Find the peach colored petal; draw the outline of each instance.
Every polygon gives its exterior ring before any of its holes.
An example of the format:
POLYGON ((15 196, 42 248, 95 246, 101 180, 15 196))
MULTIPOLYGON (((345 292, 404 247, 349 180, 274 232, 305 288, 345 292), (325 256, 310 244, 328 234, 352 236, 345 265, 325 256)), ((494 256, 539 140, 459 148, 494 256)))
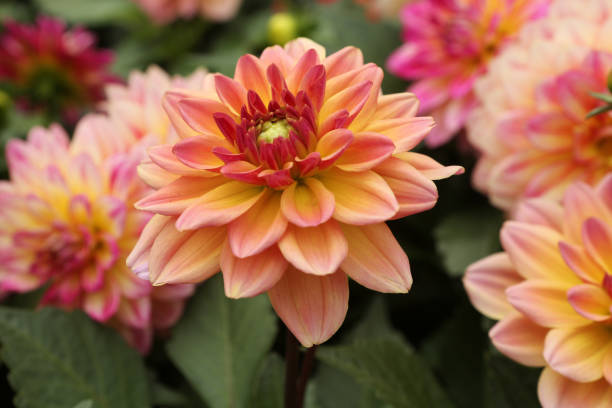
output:
POLYGON ((347 172, 334 168, 322 174, 319 178, 328 190, 334 194, 336 203, 334 214, 334 218, 344 223, 358 225, 372 224, 388 220, 396 214, 399 208, 398 202, 389 186, 382 177, 372 171, 358 173, 347 172))
POLYGON ((350 145, 354 139, 353 133, 350 130, 341 128, 343 129, 334 129, 324 134, 317 142, 316 151, 320 154, 321 158, 320 168, 324 169, 328 167, 336 161, 350 145))
POLYGON ((395 149, 394 143, 387 137, 381 134, 369 132, 355 134, 353 141, 343 153, 336 162, 336 166, 342 170, 346 171, 359 172, 368 170, 386 160, 392 153, 395 149))
POLYGON ((213 152, 214 147, 221 147, 229 150, 233 148, 225 140, 218 136, 214 135, 203 134, 194 137, 186 138, 175 144, 172 149, 172 152, 180 162, 189 167, 200 170, 207 170, 219 168, 225 163, 217 156, 213 152))
POLYGON ((284 257, 276 246, 272 246, 260 253, 246 258, 238 258, 234 256, 228 244, 227 243, 221 253, 220 264, 223 275, 225 293, 227 297, 234 298, 253 297, 268 290, 276 284, 281 278, 288 265, 284 257))
POLYGON ((603 360, 612 345, 612 336, 606 327, 599 325, 594 324, 576 328, 561 328, 551 330, 546 337, 544 349, 544 356, 550 367, 559 373, 575 381, 582 382, 592 382, 600 379, 603 374, 603 360))
POLYGON ((598 218, 589 218, 583 223, 582 234, 582 238, 586 251, 595 262, 603 269, 612 273, 612 229, 608 225, 598 218))
POLYGON ((240 115, 242 106, 246 104, 247 100, 247 90, 238 82, 221 74, 217 74, 214 76, 215 82, 215 88, 218 96, 221 101, 232 110, 233 113, 240 115))
POLYGON ((237 62, 234 76, 235 80, 242 84, 246 90, 254 90, 266 105, 270 100, 271 96, 265 69, 261 62, 255 56, 248 54, 241 57, 237 62))
POLYGON ((543 198, 531 198, 520 203, 515 212, 513 218, 517 221, 529 224, 541 225, 555 230, 562 233, 563 215, 563 209, 559 203, 543 198))
POLYGON ((334 211, 335 203, 334 195, 318 180, 314 178, 306 178, 301 182, 297 182, 293 184, 282 193, 281 204, 281 209, 288 221, 300 227, 313 227, 326 222, 330 219, 334 211))
POLYGON ((612 174, 608 174, 599 183, 596 188, 597 195, 601 198, 607 208, 609 212, 608 213, 612 219, 612 174))
POLYGON ((301 37, 291 41, 284 46, 287 55, 296 60, 309 50, 312 49, 316 50, 317 55, 320 60, 324 60, 326 56, 326 52, 324 47, 317 43, 307 38, 301 37))
POLYGON ((300 85, 303 79, 306 75, 308 71, 320 62, 316 52, 314 49, 310 49, 300 57, 286 77, 286 81, 288 88, 293 94, 297 94, 299 90, 303 89, 300 85))
POLYGON ((265 192, 263 187, 236 181, 231 181, 220 185, 214 189, 210 190, 193 202, 184 210, 177 220, 176 227, 180 230, 186 230, 200 228, 208 226, 217 226, 226 224, 236 219, 254 205, 265 192))
POLYGON ((334 113, 341 110, 347 110, 349 113, 348 122, 350 123, 359 113, 365 104, 369 97, 371 88, 374 84, 370 81, 363 81, 340 92, 325 101, 319 113, 319 122, 324 123, 326 119, 334 113))
POLYGON ((606 273, 588 254, 584 248, 580 246, 574 245, 561 241, 559 244, 559 248, 561 255, 566 263, 574 272, 577 276, 586 282, 590 282, 596 284, 601 284, 606 273))
POLYGON ((607 381, 603 380, 587 383, 581 383, 573 381, 555 372, 552 368, 547 367, 542 373, 538 385, 538 395, 543 408, 607 408, 612 406, 612 388, 607 381))
POLYGON ((175 174, 180 175, 202 176, 206 177, 207 175, 214 176, 214 173, 205 172, 186 165, 179 160, 177 158, 173 152, 173 145, 159 145, 148 148, 147 152, 151 160, 151 161, 163 169, 175 174))
POLYGON ((139 238, 126 260, 126 264, 131 268, 135 268, 142 263, 148 264, 148 256, 152 245, 159 234, 168 224, 173 222, 173 218, 157 214, 155 214, 149 221, 140 234, 139 238))
POLYGON ((172 224, 168 224, 162 229, 152 246, 149 262, 150 278, 153 285, 161 285, 169 283, 191 283, 203 281, 219 271, 219 260, 226 234, 224 228, 218 227, 201 228, 196 231, 180 232, 172 224))
POLYGON ((580 243, 582 238, 582 227, 585 220, 590 217, 600 217, 605 219, 608 211, 600 198, 590 186, 581 182, 576 182, 567 189, 563 198, 564 214, 564 231, 571 243, 580 243))
POLYGON ((185 99, 199 100, 198 94, 194 92, 186 90, 176 90, 174 91, 169 91, 164 94, 162 101, 162 105, 173 127, 176 131, 179 137, 190 137, 199 133, 187 123, 184 118, 180 108, 179 107, 179 102, 185 99))
POLYGON ((434 206, 438 198, 438 194, 437 189, 434 183, 413 167, 399 158, 394 156, 389 158, 377 166, 373 170, 382 177, 392 190, 399 204, 399 209, 393 218, 399 218, 428 210, 434 206))
POLYGON ((568 286, 560 283, 542 280, 530 280, 510 287, 506 291, 507 299, 513 306, 539 325, 552 328, 559 327, 569 327, 587 325, 590 321, 579 315, 571 306, 567 300, 566 294, 568 286))
POLYGON ((178 215, 195 203, 204 195, 208 192, 213 191, 226 182, 225 178, 220 176, 212 178, 191 177, 183 176, 167 185, 138 201, 135 205, 138 210, 149 211, 165 215, 178 215))
POLYGON ((438 180, 447 178, 454 175, 464 174, 465 170, 462 166, 444 166, 428 156, 422 154, 411 152, 404 152, 395 155, 395 157, 399 158, 411 165, 426 177, 432 180, 438 180))
POLYGON ((375 114, 377 118, 390 118, 413 117, 417 114, 419 106, 419 100, 414 94, 406 92, 392 94, 382 95, 378 98, 378 103, 375 114))
POLYGON ((558 249, 558 244, 561 238, 560 234, 554 230, 540 225, 532 225, 509 220, 503 226, 500 234, 502 245, 509 255, 519 274, 530 279, 546 279, 556 282, 580 283, 578 279, 564 262, 558 249))
POLYGON ((326 275, 334 273, 345 258, 348 251, 348 247, 346 239, 338 223, 333 220, 327 222, 314 227, 305 228, 294 226, 290 224, 285 234, 278 243, 278 245, 283 255, 294 267, 303 272, 316 275, 326 275))
POLYGON ((430 131, 434 125, 434 120, 430 117, 410 117, 408 118, 388 119, 376 120, 365 127, 364 131, 374 132, 383 134, 391 139, 396 146, 395 153, 405 152, 412 149, 418 145, 430 131))
POLYGON ((165 170, 150 160, 145 159, 137 166, 137 174, 142 181, 149 186, 155 189, 160 189, 174 181, 180 177, 178 174, 169 172, 170 171, 165 170))
POLYGON ((308 347, 325 342, 338 330, 344 320, 348 307, 348 300, 349 294, 347 277, 343 272, 339 271, 331 275, 319 276, 304 273, 290 267, 283 275, 281 279, 268 293, 272 306, 281 319, 304 347, 308 347))
POLYGON ((508 256, 505 252, 495 253, 472 264, 468 267, 463 279, 463 283, 467 293, 472 303, 477 310, 489 317, 495 319, 500 319, 513 311, 513 308, 507 300, 505 293, 506 289, 523 281, 523 278, 517 273, 508 256))
POLYGON ((182 138, 192 137, 201 134, 218 135, 216 136, 223 137, 214 118, 214 114, 218 113, 222 113, 235 118, 225 105, 213 99, 201 98, 185 98, 176 100, 177 108, 181 118, 194 132, 179 134, 182 138))
POLYGON ((363 65, 363 56, 361 50, 357 48, 348 46, 328 56, 323 62, 328 79, 332 78, 359 67, 363 65))
POLYGON ((603 361, 603 373, 605 380, 609 383, 607 384, 612 385, 612 347, 608 347, 608 351, 607 351, 603 361))
POLYGON ((370 289, 386 293, 407 293, 412 285, 412 278, 408 258, 385 223, 379 223, 359 227, 343 224, 342 229, 348 243, 348 255, 340 266, 343 271, 358 283, 370 289))
POLYGON ((254 255, 259 253, 278 241, 285 231, 287 226, 287 220, 283 215, 280 208, 281 196, 281 192, 268 192, 247 211, 242 215, 228 225, 228 240, 233 253, 238 257, 242 258, 254 255))
POLYGON ((546 365, 543 355, 542 356, 545 338, 549 330, 537 325, 522 315, 515 314, 511 314, 500 321, 493 327, 489 333, 490 338, 497 349, 507 356, 524 365, 537 367, 546 365))
POLYGON ((582 284, 573 287, 567 291, 567 296, 568 300, 571 305, 579 314, 588 319, 599 322, 603 322, 610 319, 610 309, 612 305, 612 301, 609 295, 601 286, 589 284, 582 284))

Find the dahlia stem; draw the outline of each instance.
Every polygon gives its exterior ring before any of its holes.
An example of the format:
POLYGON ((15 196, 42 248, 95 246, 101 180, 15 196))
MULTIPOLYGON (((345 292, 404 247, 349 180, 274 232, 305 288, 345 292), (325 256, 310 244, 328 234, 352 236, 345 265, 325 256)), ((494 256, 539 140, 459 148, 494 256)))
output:
POLYGON ((299 358, 300 360, 299 344, 297 340, 287 328, 286 343, 285 360, 285 408, 302 408, 303 406, 306 387, 314 364, 314 359, 316 346, 307 349, 302 361, 301 370, 299 368, 299 358))

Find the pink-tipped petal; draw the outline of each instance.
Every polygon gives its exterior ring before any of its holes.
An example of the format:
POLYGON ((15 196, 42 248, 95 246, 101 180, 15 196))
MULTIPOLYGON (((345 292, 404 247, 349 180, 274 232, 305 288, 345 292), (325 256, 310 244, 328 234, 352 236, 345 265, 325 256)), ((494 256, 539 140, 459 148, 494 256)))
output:
POLYGON ((368 170, 384 161, 391 155, 395 148, 394 143, 387 137, 378 133, 364 132, 355 135, 354 140, 342 154, 336 162, 337 167, 345 171, 359 172, 368 170))
POLYGON ((326 275, 334 273, 345 258, 348 251, 348 247, 346 239, 338 223, 332 220, 314 227, 304 228, 291 225, 288 227, 286 232, 278 244, 283 255, 294 267, 306 273, 317 275, 326 275))
POLYGON ((519 205, 514 214, 514 219, 520 222, 531 224, 540 225, 562 232, 563 216, 563 208, 557 203, 548 199, 540 198, 532 198, 534 199, 525 200, 519 205))
POLYGON ((497 349, 507 356, 520 363, 529 366, 537 367, 546 365, 543 355, 544 342, 548 329, 539 326, 522 315, 512 314, 499 321, 489 332, 489 336, 497 349))
POLYGON ((574 309, 582 316, 590 320, 598 322, 603 322, 611 319, 610 310, 612 304, 612 300, 606 291, 600 285, 586 284, 582 284, 573 287, 567 291, 567 299, 574 309))
POLYGON ((580 407, 599 408, 607 408, 612 406, 612 388, 608 382, 602 379, 598 381, 587 383, 582 383, 573 381, 556 372, 552 368, 548 367, 542 371, 538 385, 538 396, 543 408, 576 408, 580 407))
POLYGON ((248 54, 241 57, 237 63, 234 77, 247 91, 253 89, 266 105, 270 99, 270 89, 267 83, 267 79, 265 69, 260 61, 252 55, 248 54))
POLYGON ((396 156, 411 165, 426 177, 432 180, 439 180, 447 178, 454 175, 464 174, 465 170, 462 166, 444 166, 428 156, 422 154, 411 152, 404 152, 396 155, 396 156))
POLYGON ((412 149, 420 143, 431 130, 435 124, 431 117, 411 117, 413 118, 387 119, 374 121, 363 129, 366 131, 380 133, 391 139, 395 145, 395 153, 405 152, 412 149))
POLYGON ((578 277, 586 282, 590 282, 596 284, 602 284, 606 272, 589 255, 585 249, 581 246, 574 245, 561 241, 559 244, 559 248, 561 255, 566 263, 578 277))
POLYGON ((316 151, 320 154, 321 158, 320 168, 324 169, 328 167, 336 161, 350 145, 353 141, 354 137, 352 132, 347 129, 334 129, 322 136, 319 140, 316 147, 316 151))
POLYGON ((601 219, 592 217, 586 220, 583 225, 582 232, 582 241, 587 252, 590 256, 601 268, 610 273, 612 273, 612 229, 604 222, 601 219))
POLYGON ((362 226, 341 225, 348 244, 348 254, 341 266, 342 270, 354 280, 360 284, 370 289, 386 293, 407 293, 412 285, 412 278, 408 258, 385 223, 362 226))
POLYGON ((212 152, 215 147, 231 148, 224 138, 214 135, 204 134, 184 139, 173 146, 172 151, 178 160, 189 167, 200 170, 207 170, 219 168, 225 163, 217 156, 212 152))
POLYGON ((343 272, 339 271, 331 275, 319 276, 304 273, 290 267, 276 285, 267 292, 273 307, 281 319, 304 347, 308 347, 325 342, 338 330, 344 320, 348 307, 348 300, 349 294, 347 277, 343 272))
POLYGON ((318 180, 314 178, 305 178, 303 183, 297 182, 293 184, 282 193, 281 204, 281 210, 288 221, 300 227, 313 227, 326 222, 330 219, 333 213, 335 205, 334 195, 318 180))

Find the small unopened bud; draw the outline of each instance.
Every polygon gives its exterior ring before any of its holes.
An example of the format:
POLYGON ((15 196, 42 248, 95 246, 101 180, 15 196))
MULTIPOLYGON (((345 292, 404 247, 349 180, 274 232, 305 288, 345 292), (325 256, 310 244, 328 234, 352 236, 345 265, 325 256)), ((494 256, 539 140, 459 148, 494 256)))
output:
POLYGON ((283 45, 298 36, 298 24, 296 19, 292 14, 283 12, 274 14, 269 20, 268 25, 268 39, 269 43, 274 44, 283 45))

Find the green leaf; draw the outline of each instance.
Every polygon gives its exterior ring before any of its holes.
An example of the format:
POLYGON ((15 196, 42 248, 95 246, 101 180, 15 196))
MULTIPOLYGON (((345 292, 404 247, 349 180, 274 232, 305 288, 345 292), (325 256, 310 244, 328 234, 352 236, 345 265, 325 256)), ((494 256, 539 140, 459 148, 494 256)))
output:
POLYGON ((136 11, 136 7, 131 1, 121 0, 97 0, 93 1, 75 0, 34 0, 35 4, 45 13, 58 17, 69 22, 90 25, 110 23, 116 23, 118 19, 121 19, 136 11))
POLYGON ((612 110, 612 104, 607 105, 601 106, 590 111, 586 116, 587 119, 592 117, 609 111, 612 110))
POLYGON ((389 319, 384 297, 385 296, 375 296, 370 305, 366 313, 352 331, 347 335, 346 339, 349 342, 365 338, 374 338, 389 337, 398 335, 398 332, 393 328, 389 319))
POLYGON ((273 343, 277 329, 276 318, 266 297, 262 296, 248 299, 233 300, 225 297, 222 280, 219 275, 200 287, 195 297, 191 300, 183 318, 173 330, 173 336, 167 344, 168 355, 206 402, 213 408, 241 408, 247 405, 253 379, 258 366, 273 343))
POLYGON ((452 406, 445 393, 439 385, 431 372, 403 339, 398 336, 385 338, 365 339, 358 340, 349 345, 333 346, 322 346, 318 351, 318 358, 329 365, 350 375, 355 381, 373 391, 377 398, 384 402, 399 408, 447 408, 452 406))
POLYGON ((99 325, 80 312, 69 313, 48 307, 36 312, 0 307, 0 340, 2 344, 2 358, 10 369, 9 380, 17 393, 15 403, 18 408, 67 408, 91 399, 95 408, 145 408, 149 406, 146 372, 140 356, 126 344, 114 330, 99 325))
POLYGON ((249 408, 284 408, 284 361, 277 353, 272 353, 267 356, 257 373, 253 385, 249 408))
POLYGON ((536 408, 540 407, 537 396, 537 383, 541 368, 533 368, 525 367, 514 362, 496 352, 491 352, 486 357, 485 396, 485 408, 513 408, 517 407, 526 408, 536 408))
POLYGON ((187 397, 181 393, 159 382, 153 382, 151 386, 153 404, 156 406, 162 406, 166 407, 175 406, 185 406, 188 402, 187 397))
POLYGON ((472 263, 500 249, 499 242, 499 233, 503 220, 502 213, 488 206, 476 209, 456 212, 445 218, 434 231, 438 250, 442 254, 444 266, 451 276, 462 276, 468 266, 472 263))
POLYGON ((612 94, 607 93, 591 92, 589 94, 595 98, 608 103, 612 103, 612 94))

